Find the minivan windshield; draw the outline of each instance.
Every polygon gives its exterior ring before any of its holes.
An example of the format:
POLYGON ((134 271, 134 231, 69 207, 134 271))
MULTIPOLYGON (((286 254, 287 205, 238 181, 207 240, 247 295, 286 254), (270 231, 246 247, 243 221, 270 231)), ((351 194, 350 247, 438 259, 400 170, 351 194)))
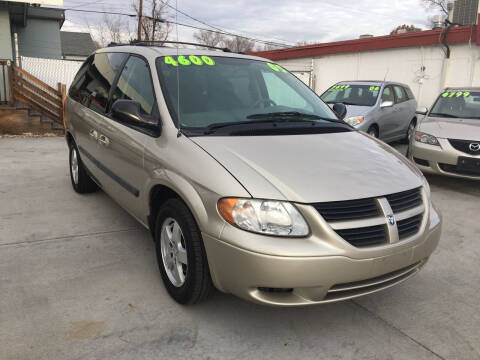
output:
POLYGON ((381 88, 380 85, 368 85, 346 84, 336 84, 326 91, 320 98, 327 103, 342 103, 346 105, 367 106, 375 106, 381 88))
POLYGON ((480 119, 480 92, 463 90, 452 90, 443 92, 438 98, 429 115, 429 116, 451 118, 480 119))
POLYGON ((179 121, 183 131, 200 132, 205 135, 264 127, 285 129, 312 128, 328 127, 330 133, 332 128, 339 128, 341 132, 351 130, 313 91, 293 75, 280 66, 273 63, 249 59, 199 55, 183 55, 178 56, 165 56, 157 58, 157 67, 160 83, 171 115, 178 127, 179 121))

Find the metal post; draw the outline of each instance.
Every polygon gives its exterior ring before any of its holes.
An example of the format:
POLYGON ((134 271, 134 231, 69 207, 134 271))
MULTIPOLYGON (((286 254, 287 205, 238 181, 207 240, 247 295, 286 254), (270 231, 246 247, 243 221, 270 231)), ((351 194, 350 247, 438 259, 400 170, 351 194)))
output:
POLYGON ((8 69, 9 89, 9 104, 12 108, 15 104, 14 91, 13 82, 14 84, 14 73, 13 66, 14 66, 13 62, 10 62, 9 60, 8 69))

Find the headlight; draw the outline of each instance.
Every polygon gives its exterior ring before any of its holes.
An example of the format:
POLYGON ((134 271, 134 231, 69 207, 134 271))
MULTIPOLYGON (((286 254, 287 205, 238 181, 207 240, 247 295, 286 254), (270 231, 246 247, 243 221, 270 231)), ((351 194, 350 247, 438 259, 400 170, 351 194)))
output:
POLYGON ((239 198, 225 198, 220 200, 217 205, 219 212, 224 219, 231 224, 245 230, 252 232, 268 235, 298 237, 307 236, 309 233, 309 228, 306 222, 300 213, 291 203, 271 200, 237 199, 239 198))
POLYGON ((431 145, 440 146, 440 144, 435 136, 421 132, 417 131, 416 133, 415 131, 415 140, 419 142, 431 145))
POLYGON ((364 116, 357 116, 353 117, 350 117, 344 120, 349 124, 349 125, 354 126, 358 125, 364 121, 365 120, 364 116))

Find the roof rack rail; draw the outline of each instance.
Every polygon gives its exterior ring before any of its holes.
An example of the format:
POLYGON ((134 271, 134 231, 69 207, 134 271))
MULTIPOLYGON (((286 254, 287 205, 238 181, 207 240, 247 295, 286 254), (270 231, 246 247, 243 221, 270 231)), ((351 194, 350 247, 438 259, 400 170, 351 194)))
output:
MULTIPOLYGON (((161 46, 164 44, 174 44, 187 45, 203 47, 207 48, 212 49, 220 50, 224 52, 232 52, 231 50, 225 47, 226 48, 212 46, 198 43, 187 42, 173 41, 166 41, 146 40, 132 40, 129 45, 140 46, 161 46)), ((125 45, 123 44, 118 44, 112 43, 115 44, 111 46, 116 46, 125 45)))
POLYGON ((128 46, 131 44, 121 43, 112 42, 108 44, 107 47, 111 47, 124 46, 128 46))

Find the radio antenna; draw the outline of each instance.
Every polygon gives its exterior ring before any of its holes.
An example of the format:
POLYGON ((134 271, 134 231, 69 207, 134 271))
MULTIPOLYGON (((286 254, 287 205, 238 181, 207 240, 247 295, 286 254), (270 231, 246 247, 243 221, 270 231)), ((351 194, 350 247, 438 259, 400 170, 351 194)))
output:
POLYGON ((387 68, 384 78, 383 82, 384 81, 385 83, 388 74, 389 72, 389 68, 387 68))
MULTIPOLYGON (((177 138, 181 137, 182 131, 182 127, 180 111, 180 91, 179 70, 179 66, 176 67, 177 75, 177 115, 178 127, 177 138)), ((178 0, 175 0, 175 11, 176 33, 176 38, 177 42, 179 41, 178 28, 178 0)), ((179 52, 178 43, 176 46, 177 51, 176 49, 177 56, 176 60, 178 63, 179 52)))

